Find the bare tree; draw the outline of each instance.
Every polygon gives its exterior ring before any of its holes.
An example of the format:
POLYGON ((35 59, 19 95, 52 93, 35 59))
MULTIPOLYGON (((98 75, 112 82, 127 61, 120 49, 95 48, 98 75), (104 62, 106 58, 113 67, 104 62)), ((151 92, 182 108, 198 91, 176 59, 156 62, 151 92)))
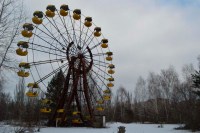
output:
POLYGON ((181 85, 178 89, 177 91, 180 95, 180 100, 183 101, 187 101, 191 99, 195 99, 196 98, 194 93, 193 95, 193 85, 192 78, 192 74, 196 73, 195 72, 194 68, 192 64, 188 64, 190 65, 184 65, 182 69, 183 81, 181 85))
POLYGON ((169 68, 165 70, 161 70, 161 75, 160 79, 163 92, 163 97, 170 100, 172 99, 172 94, 174 89, 178 84, 179 82, 178 75, 175 70, 173 66, 170 66, 169 68))
POLYGON ((22 77, 20 80, 19 78, 18 86, 17 84, 16 88, 14 92, 14 94, 15 106, 18 107, 13 110, 15 110, 15 114, 16 116, 14 117, 19 117, 16 119, 20 121, 18 122, 22 122, 22 117, 24 113, 25 107, 25 103, 27 100, 26 101, 25 90, 25 85, 24 80, 22 77))
POLYGON ((127 91, 124 87, 120 87, 117 91, 114 102, 114 118, 116 121, 125 122, 132 122, 132 108, 131 103, 132 99, 132 95, 128 92, 127 91))
POLYGON ((169 68, 165 70, 161 70, 160 79, 162 92, 162 96, 165 100, 163 101, 164 103, 166 118, 167 123, 169 121, 170 111, 173 108, 170 108, 171 103, 173 98, 173 93, 174 91, 180 83, 177 72, 175 70, 173 66, 170 66, 169 68))
POLYGON ((13 51, 12 46, 13 42, 14 43, 18 36, 20 31, 20 27, 24 21, 25 19, 23 9, 23 4, 22 0, 0 0, 0 71, 1 73, 3 69, 12 69, 13 67, 14 56, 12 56, 13 51))
POLYGON ((151 112, 153 113, 148 115, 151 115, 153 117, 154 121, 155 122, 159 122, 160 120, 159 121, 160 117, 159 106, 162 106, 160 105, 158 100, 162 98, 161 94, 160 83, 160 76, 156 74, 151 72, 150 74, 149 72, 149 75, 147 79, 148 83, 147 81, 148 85, 149 100, 148 104, 149 102, 148 110, 151 110, 148 112, 152 113, 151 112))
POLYGON ((184 117, 184 119, 182 120, 186 121, 186 126, 187 126, 192 129, 199 129, 199 122, 200 124, 199 116, 199 112, 200 108, 199 107, 200 103, 198 98, 196 94, 192 91, 194 91, 194 88, 192 78, 192 74, 196 73, 195 72, 194 68, 192 64, 187 65, 183 66, 182 71, 184 79, 184 80, 181 84, 181 85, 178 90, 178 92, 180 95, 181 101, 182 103, 179 109, 184 117))
MULTIPOLYGON (((0 121, 3 120, 4 120, 8 119, 9 115, 8 113, 9 111, 8 106, 11 100, 10 94, 9 93, 5 93, 1 87, 0 90, 1 88, 0 93, 0 110, 1 108, 0 113, 0 121)), ((1 82, 0 84, 1 86, 1 82)))
POLYGON ((197 58, 198 62, 198 66, 200 70, 200 56, 199 54, 197 58))
POLYGON ((4 83, 4 79, 3 76, 2 78, 0 74, 0 93, 2 93, 4 88, 3 87, 4 83))
POLYGON ((146 108, 144 103, 148 98, 148 94, 147 90, 146 81, 141 77, 139 77, 136 83, 135 89, 134 92, 134 111, 136 116, 136 120, 137 118, 140 122, 144 122, 144 120, 146 116, 146 108))
POLYGON ((146 81, 141 77, 139 77, 137 81, 134 93, 135 95, 135 101, 138 102, 143 102, 147 100, 148 98, 146 85, 146 81))

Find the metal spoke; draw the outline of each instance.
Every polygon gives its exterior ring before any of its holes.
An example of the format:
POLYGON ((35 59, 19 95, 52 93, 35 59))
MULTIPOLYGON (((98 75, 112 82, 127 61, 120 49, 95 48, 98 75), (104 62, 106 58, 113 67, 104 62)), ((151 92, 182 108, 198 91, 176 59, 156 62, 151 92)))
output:
POLYGON ((61 69, 67 66, 67 64, 65 64, 60 67, 51 72, 38 80, 38 81, 35 82, 38 83, 39 83, 46 79, 54 74, 55 74, 61 69))
POLYGON ((67 29, 66 24, 64 17, 63 16, 63 20, 59 13, 57 10, 57 14, 58 14, 61 21, 67 33, 68 38, 69 42, 73 41, 67 29))
MULTIPOLYGON (((99 66, 94 65, 93 66, 105 74, 110 77, 110 75, 103 70, 98 67, 99 66)), ((94 72, 93 69, 92 71, 94 72)))
POLYGON ((60 61, 66 60, 66 58, 63 58, 59 59, 55 59, 49 60, 39 61, 33 62, 29 62, 30 65, 38 65, 51 63, 58 62, 62 62, 60 61))
MULTIPOLYGON (((69 14, 72 26, 73 30, 73 40, 75 43, 75 40, 77 45, 77 40, 75 34, 75 28, 74 27, 75 19, 73 23, 72 21, 72 18, 70 12, 69 13, 69 14)), ((77 47, 76 46, 76 48, 77 48, 77 47)))
MULTIPOLYGON (((42 24, 45 29, 51 34, 51 36, 39 28, 36 28, 39 30, 52 39, 56 41, 63 47, 66 47, 61 43, 59 42, 49 30, 44 24, 42 24)), ((40 38, 41 40, 41 37, 40 38)), ((49 43, 48 42, 48 44, 49 44, 49 43)))
MULTIPOLYGON (((26 48, 29 49, 40 52, 45 53, 49 53, 49 52, 37 49, 33 48, 26 48)), ((50 53, 50 54, 55 55, 62 57, 66 57, 67 56, 59 55, 54 53, 50 53)))
POLYGON ((53 46, 55 49, 50 48, 46 46, 43 46, 39 44, 33 43, 28 43, 39 47, 40 47, 53 50, 63 52, 61 53, 66 53, 56 47, 52 45, 50 46, 53 46))

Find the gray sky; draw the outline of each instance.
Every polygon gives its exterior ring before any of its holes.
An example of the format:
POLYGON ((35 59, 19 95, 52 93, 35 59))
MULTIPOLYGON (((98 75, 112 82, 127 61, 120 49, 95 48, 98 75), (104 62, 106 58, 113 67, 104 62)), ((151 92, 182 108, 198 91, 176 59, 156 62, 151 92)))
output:
POLYGON ((68 4, 70 9, 81 9, 83 14, 86 16, 92 16, 94 23, 102 28, 102 32, 105 37, 109 39, 109 49, 114 52, 114 59, 113 63, 116 65, 115 82, 115 89, 122 85, 129 90, 133 90, 138 77, 141 76, 146 77, 150 71, 159 73, 161 69, 166 69, 171 65, 175 66, 175 68, 180 74, 182 65, 192 63, 197 66, 197 57, 199 54, 200 46, 199 41, 200 43, 200 0, 25 0, 25 6, 28 15, 32 17, 32 13, 36 10, 40 10, 45 11, 46 6, 49 4, 54 4, 58 9, 61 4, 68 4))

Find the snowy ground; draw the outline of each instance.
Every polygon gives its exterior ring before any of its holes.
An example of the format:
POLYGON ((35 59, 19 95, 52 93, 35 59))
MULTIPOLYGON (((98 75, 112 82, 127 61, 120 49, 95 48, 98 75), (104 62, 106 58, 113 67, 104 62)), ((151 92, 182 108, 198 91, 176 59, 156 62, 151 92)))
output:
MULTIPOLYGON (((126 128, 126 133, 191 133, 190 131, 182 130, 174 130, 174 128, 179 126, 180 125, 168 124, 164 124, 163 128, 158 128, 158 124, 138 124, 134 123, 130 124, 114 123, 109 123, 108 125, 107 123, 107 128, 89 128, 81 127, 61 128, 51 128, 47 127, 45 128, 41 128, 40 132, 38 133, 117 133, 119 125, 120 126, 125 126, 126 128)), ((6 125, 0 125, 0 133, 14 133, 13 131, 13 127, 6 125)), ((196 133, 200 133, 200 132, 196 132, 196 133)))

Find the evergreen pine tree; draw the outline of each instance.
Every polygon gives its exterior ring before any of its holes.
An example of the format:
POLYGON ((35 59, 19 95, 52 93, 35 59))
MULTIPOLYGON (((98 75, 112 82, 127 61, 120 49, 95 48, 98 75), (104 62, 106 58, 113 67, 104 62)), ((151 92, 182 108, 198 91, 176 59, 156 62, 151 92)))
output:
POLYGON ((193 80, 193 84, 194 86, 197 90, 193 92, 196 93, 200 98, 200 71, 196 71, 195 74, 192 75, 193 80))
MULTIPOLYGON (((190 123, 185 126, 189 126, 193 131, 200 130, 200 118, 199 120, 200 116, 200 112, 199 114, 200 110, 200 100, 199 98, 196 102, 195 108, 194 108, 192 113, 194 117, 191 121, 188 122, 190 123)), ((196 71, 195 74, 192 75, 193 80, 193 84, 194 86, 197 90, 194 91, 194 93, 198 95, 200 99, 200 70, 198 71, 196 71)))
POLYGON ((65 78, 64 74, 62 70, 60 70, 51 80, 48 84, 47 89, 46 97, 54 103, 56 104, 58 101, 62 91, 64 88, 65 78))

